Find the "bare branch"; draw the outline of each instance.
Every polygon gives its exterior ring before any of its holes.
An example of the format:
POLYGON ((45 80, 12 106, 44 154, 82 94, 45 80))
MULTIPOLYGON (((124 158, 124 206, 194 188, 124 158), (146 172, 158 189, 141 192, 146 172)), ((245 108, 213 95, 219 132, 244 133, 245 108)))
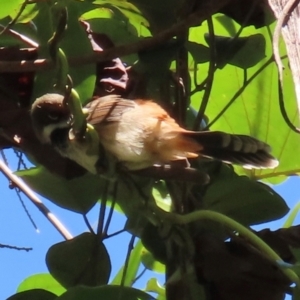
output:
POLYGON ((8 179, 12 181, 14 185, 18 187, 32 202, 45 216, 52 224, 61 234, 66 240, 72 239, 73 237, 72 236, 64 226, 56 217, 42 202, 27 185, 16 176, 11 171, 5 164, 4 162, 0 160, 0 169, 2 172, 8 179))

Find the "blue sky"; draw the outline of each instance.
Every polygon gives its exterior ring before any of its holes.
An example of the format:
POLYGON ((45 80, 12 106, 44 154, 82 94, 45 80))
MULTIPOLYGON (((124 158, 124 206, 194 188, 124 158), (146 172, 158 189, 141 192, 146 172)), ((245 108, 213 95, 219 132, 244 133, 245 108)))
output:
MULTIPOLYGON (((6 244, 21 247, 33 247, 33 250, 29 252, 0 248, 0 263, 1 267, 0 272, 0 300, 5 299, 14 293, 21 281, 32 274, 48 272, 45 262, 45 254, 50 246, 63 240, 63 238, 49 222, 29 200, 23 194, 22 197, 28 210, 38 227, 39 233, 34 229, 23 209, 14 190, 9 189, 7 179, 0 173, 0 186, 1 190, 0 203, 0 244, 6 244)), ((44 198, 43 201, 48 207, 74 236, 87 230, 85 224, 81 215, 64 210, 56 206, 44 198)), ((124 261, 130 236, 126 232, 114 238, 109 239, 107 243, 108 250, 112 257, 113 265, 112 276, 116 273, 124 261)), ((288 179, 282 184, 273 187, 286 201, 289 207, 293 208, 296 203, 300 200, 300 178, 295 176, 288 179)), ((117 231, 123 228, 126 219, 121 215, 116 212, 111 225, 111 232, 117 231)), ((98 208, 90 212, 88 216, 91 224, 95 226, 98 216, 98 208)), ((275 221, 267 225, 274 230, 282 226, 286 217, 282 219, 275 221)), ((10 151, 6 151, 12 171, 16 169, 14 156, 10 151)), ((139 281, 138 286, 141 288, 145 286, 146 279, 139 281)), ((256 229, 261 229, 266 227, 266 225, 255 226, 256 229)), ((295 223, 298 224, 300 219, 298 217, 295 223)), ((160 283, 164 284, 160 275, 160 283)))

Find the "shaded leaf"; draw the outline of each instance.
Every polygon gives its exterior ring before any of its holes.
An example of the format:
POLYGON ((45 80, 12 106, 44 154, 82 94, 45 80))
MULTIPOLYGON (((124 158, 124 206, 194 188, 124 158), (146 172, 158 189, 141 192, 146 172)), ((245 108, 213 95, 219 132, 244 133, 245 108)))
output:
POLYGON ((131 300, 154 300, 154 298, 142 291, 133 288, 116 286, 105 286, 93 288, 85 287, 75 287, 70 289, 64 294, 56 299, 63 300, 81 300, 85 299, 92 300, 110 300, 114 299, 131 300))
POLYGON ((293 294, 292 295, 292 300, 300 300, 300 291, 298 287, 294 287, 292 290, 293 294))
POLYGON ((83 176, 70 180, 54 175, 42 167, 40 167, 15 172, 20 177, 33 189, 38 193, 58 205, 76 212, 85 213, 90 210, 93 205, 97 202, 102 194, 103 187, 106 183, 104 179, 98 176, 88 173, 83 176))
POLYGON ((300 225, 287 228, 283 228, 273 231, 269 229, 264 229, 256 233, 259 237, 265 241, 270 247, 276 251, 285 262, 290 263, 295 263, 296 261, 300 262, 300 225))
POLYGON ((278 194, 268 186, 252 180, 245 176, 239 176, 235 174, 232 168, 225 165, 223 165, 218 175, 213 178, 212 183, 208 185, 203 200, 203 208, 219 212, 245 225, 249 225, 258 224, 278 219, 284 216, 289 210, 285 202, 279 194, 278 194))
POLYGON ((286 290, 291 284, 289 280, 277 266, 271 261, 264 256, 245 241, 236 236, 229 242, 224 243, 222 239, 217 238, 211 233, 198 235, 196 242, 196 249, 195 265, 199 282, 209 282, 210 286, 204 285, 209 293, 210 299, 217 300, 226 300, 230 299, 239 300, 264 300, 268 299, 277 300, 283 300, 286 290), (215 287, 213 289, 209 288, 211 286, 215 287))
POLYGON ((34 300, 42 300, 40 299, 47 300, 52 300, 57 298, 57 295, 54 294, 48 291, 40 289, 34 289, 22 292, 21 292, 10 297, 5 300, 29 300, 27 299, 34 300))
POLYGON ((186 47, 193 57, 194 62, 198 64, 204 63, 209 61, 210 59, 210 51, 208 47, 203 45, 204 44, 199 44, 195 42, 188 41, 186 44, 186 47))
POLYGON ((150 2, 146 2, 142 0, 131 0, 130 2, 134 4, 142 13, 142 15, 146 18, 149 23, 149 26, 152 33, 160 31, 168 28, 173 25, 176 21, 176 10, 179 9, 182 2, 178 0, 169 0, 163 1, 157 0, 153 0, 150 2))
MULTIPOLYGON (((215 43, 217 66, 222 69, 227 63, 243 69, 246 69, 254 66, 266 57, 265 53, 265 49, 266 45, 265 38, 262 34, 257 34, 246 37, 242 37, 234 38, 222 36, 214 36, 215 43)), ((206 34, 205 37, 208 44, 210 40, 206 34)))
POLYGON ((111 270, 111 265, 109 255, 103 243, 100 241, 98 236, 88 233, 84 233, 71 240, 65 241, 51 246, 46 255, 46 262, 50 272, 63 286, 67 288, 78 285, 95 286, 105 284, 108 282, 111 270))
POLYGON ((17 290, 18 294, 19 293, 26 291, 30 291, 34 289, 40 289, 45 290, 54 294, 58 296, 65 292, 66 289, 58 282, 55 280, 51 274, 36 274, 26 278, 19 286, 17 290))
POLYGON ((167 254, 165 242, 161 236, 160 238, 159 230, 158 228, 149 222, 148 222, 144 228, 142 232, 141 239, 144 246, 148 251, 150 251, 154 258, 156 260, 163 264, 167 263, 167 254))
POLYGON ((103 5, 109 4, 107 5, 112 6, 118 8, 127 18, 129 22, 134 22, 148 27, 149 23, 146 18, 142 15, 140 11, 136 6, 131 3, 126 1, 110 0, 109 1, 105 0, 97 0, 92 3, 96 4, 103 5))

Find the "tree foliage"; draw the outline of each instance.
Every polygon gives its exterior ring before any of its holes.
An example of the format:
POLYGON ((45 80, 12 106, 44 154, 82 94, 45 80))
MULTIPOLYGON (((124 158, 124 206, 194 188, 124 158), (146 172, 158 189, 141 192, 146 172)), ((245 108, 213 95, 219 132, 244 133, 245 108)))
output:
MULTIPOLYGON (((267 223, 286 215, 289 209, 284 200, 267 184, 283 182, 287 176, 298 174, 300 169, 300 138, 287 124, 279 104, 277 67, 273 59, 272 36, 276 21, 266 2, 229 0, 179 1, 112 0, 54 1, 8 0, 0 3, 1 32, 0 39, 0 104, 0 148, 19 148, 36 167, 16 173, 35 191, 63 208, 85 215, 97 202, 101 202, 97 233, 88 225, 90 232, 54 245, 47 251, 46 258, 49 274, 34 275, 23 282, 9 300, 36 299, 173 299, 245 299, 284 299, 286 294, 294 293, 294 300, 299 298, 299 290, 291 284, 299 283, 297 263, 299 256, 299 230, 297 226, 271 231, 252 232, 248 227, 255 224, 267 223), (38 97, 50 92, 66 93, 67 75, 71 76, 73 87, 83 105, 91 98, 111 94, 116 94, 133 99, 139 98, 152 99, 162 105, 181 125, 194 130, 205 129, 252 135, 272 145, 274 155, 281 163, 276 169, 248 170, 214 161, 198 160, 191 161, 192 168, 170 171, 159 168, 151 171, 131 172, 119 171, 113 180, 89 174, 74 162, 61 157, 49 146, 40 144, 34 134, 29 115, 30 104, 38 97), (134 245, 116 278, 110 279, 112 261, 103 241, 109 237, 108 232, 111 214, 115 211, 123 212, 127 218, 126 230, 139 239, 134 245), (162 288, 152 277, 143 291, 133 287, 141 263, 148 269, 166 273, 166 285, 162 288)), ((295 125, 299 124, 293 82, 283 42, 279 48, 285 68, 283 94, 287 116, 295 125)))

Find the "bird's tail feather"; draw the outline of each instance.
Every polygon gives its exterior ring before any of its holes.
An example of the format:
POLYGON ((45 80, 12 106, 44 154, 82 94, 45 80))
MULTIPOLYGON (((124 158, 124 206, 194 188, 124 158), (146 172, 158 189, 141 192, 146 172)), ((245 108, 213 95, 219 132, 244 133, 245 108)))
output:
POLYGON ((202 156, 221 160, 225 162, 241 165, 246 168, 274 168, 278 165, 278 161, 270 154, 271 148, 268 144, 251 137, 244 135, 234 135, 216 131, 212 132, 208 131, 204 132, 193 132, 189 131, 184 133, 184 136, 192 139, 201 145, 200 155, 202 156))

